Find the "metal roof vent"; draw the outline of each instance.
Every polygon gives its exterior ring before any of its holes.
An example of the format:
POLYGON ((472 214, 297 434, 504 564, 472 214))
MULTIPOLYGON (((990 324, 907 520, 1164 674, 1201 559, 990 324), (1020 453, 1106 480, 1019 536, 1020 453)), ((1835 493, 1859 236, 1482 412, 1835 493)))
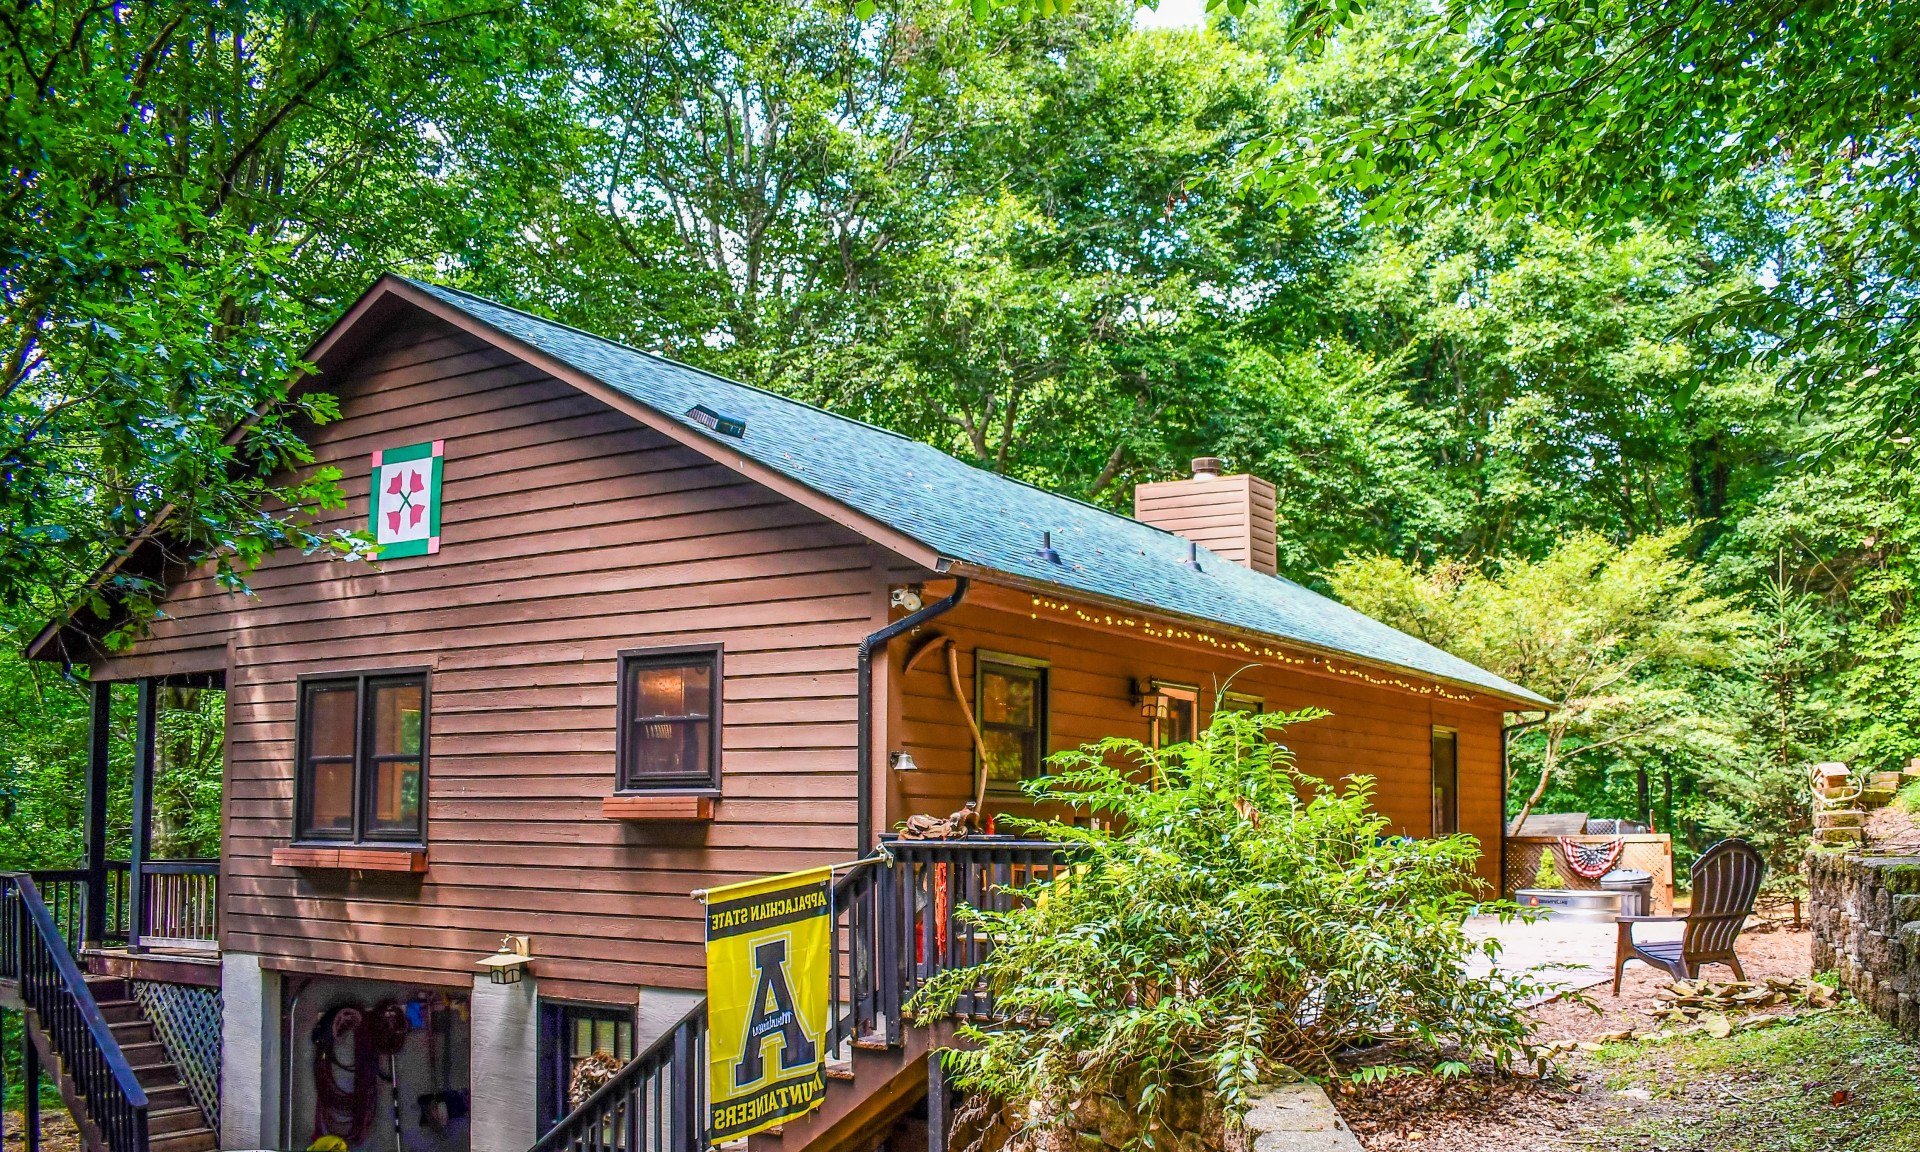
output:
POLYGON ((1198 543, 1189 540, 1188 554, 1186 559, 1182 562, 1184 566, 1196 572, 1202 571, 1197 555, 1198 543))
POLYGON ((1194 480, 1217 479, 1224 473, 1224 463, 1222 459, 1215 457, 1201 457, 1192 459, 1191 465, 1192 475, 1194 480))
POLYGON ((736 438, 743 437, 746 429, 746 422, 744 418, 724 413, 702 404, 697 404, 686 413, 687 418, 718 434, 736 438))

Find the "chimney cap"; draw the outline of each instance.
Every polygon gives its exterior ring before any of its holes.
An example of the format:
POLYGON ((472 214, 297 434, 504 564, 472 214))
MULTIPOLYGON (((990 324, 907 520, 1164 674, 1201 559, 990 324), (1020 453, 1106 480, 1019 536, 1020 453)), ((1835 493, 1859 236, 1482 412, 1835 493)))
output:
POLYGON ((1208 456, 1204 457, 1194 458, 1191 463, 1191 467, 1194 479, 1210 479, 1217 478, 1224 472, 1224 462, 1221 458, 1208 456))

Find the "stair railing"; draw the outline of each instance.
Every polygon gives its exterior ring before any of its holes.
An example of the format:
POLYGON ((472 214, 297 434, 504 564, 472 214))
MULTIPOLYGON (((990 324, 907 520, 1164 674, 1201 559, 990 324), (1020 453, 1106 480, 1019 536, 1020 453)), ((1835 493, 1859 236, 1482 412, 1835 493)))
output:
POLYGON ((707 1148, 706 1081, 706 1003, 705 998, 537 1141, 528 1152, 702 1152, 707 1148))
POLYGON ((842 1057, 849 1041, 874 1035, 885 1021, 893 1042, 897 1042, 899 1025, 898 959, 887 946, 896 935, 879 930, 896 898, 893 870, 885 857, 874 863, 855 868, 834 882, 831 899, 835 922, 829 979, 830 1015, 824 1044, 830 1059, 842 1057))
POLYGON ((88 1115, 113 1152, 148 1152, 148 1099, 108 1026, 53 917, 29 873, 0 873, 0 980, 17 981, 22 1002, 37 1016, 40 1028, 78 1095, 85 1097, 88 1115))

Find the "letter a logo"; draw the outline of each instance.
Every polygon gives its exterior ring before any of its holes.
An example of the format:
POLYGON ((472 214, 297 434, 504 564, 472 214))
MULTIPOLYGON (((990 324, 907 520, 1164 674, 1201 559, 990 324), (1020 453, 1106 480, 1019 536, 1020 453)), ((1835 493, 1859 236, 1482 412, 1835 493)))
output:
POLYGON ((764 1077, 763 1044, 766 1038, 777 1033, 781 1044, 780 1068, 784 1073, 816 1063, 814 1046, 807 1036, 795 1006, 786 971, 787 958, 787 940, 778 939, 759 943, 752 952, 758 976, 747 1022, 741 1059, 734 1065, 733 1078, 736 1089, 759 1081, 764 1077))

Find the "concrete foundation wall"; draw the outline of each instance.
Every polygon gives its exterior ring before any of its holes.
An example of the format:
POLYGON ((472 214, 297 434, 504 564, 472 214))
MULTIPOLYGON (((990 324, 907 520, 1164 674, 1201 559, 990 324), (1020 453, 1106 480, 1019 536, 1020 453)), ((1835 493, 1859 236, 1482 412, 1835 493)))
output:
POLYGON ((1814 850, 1807 857, 1814 972, 1838 971, 1846 988, 1876 1014, 1909 1036, 1920 1037, 1920 856, 1883 857, 1864 854, 1843 854, 1814 850))
POLYGON ((280 1119, 281 1049, 281 974, 261 967, 258 955, 229 951, 222 954, 222 1015, 221 1118, 220 1147, 230 1149, 261 1149, 281 1147, 280 1119))
POLYGON ((471 999, 472 1055, 471 1074, 472 1098, 471 1152, 524 1152, 536 1141, 536 1105, 539 1020, 536 979, 528 978, 514 984, 496 985, 484 976, 476 978, 471 999))

